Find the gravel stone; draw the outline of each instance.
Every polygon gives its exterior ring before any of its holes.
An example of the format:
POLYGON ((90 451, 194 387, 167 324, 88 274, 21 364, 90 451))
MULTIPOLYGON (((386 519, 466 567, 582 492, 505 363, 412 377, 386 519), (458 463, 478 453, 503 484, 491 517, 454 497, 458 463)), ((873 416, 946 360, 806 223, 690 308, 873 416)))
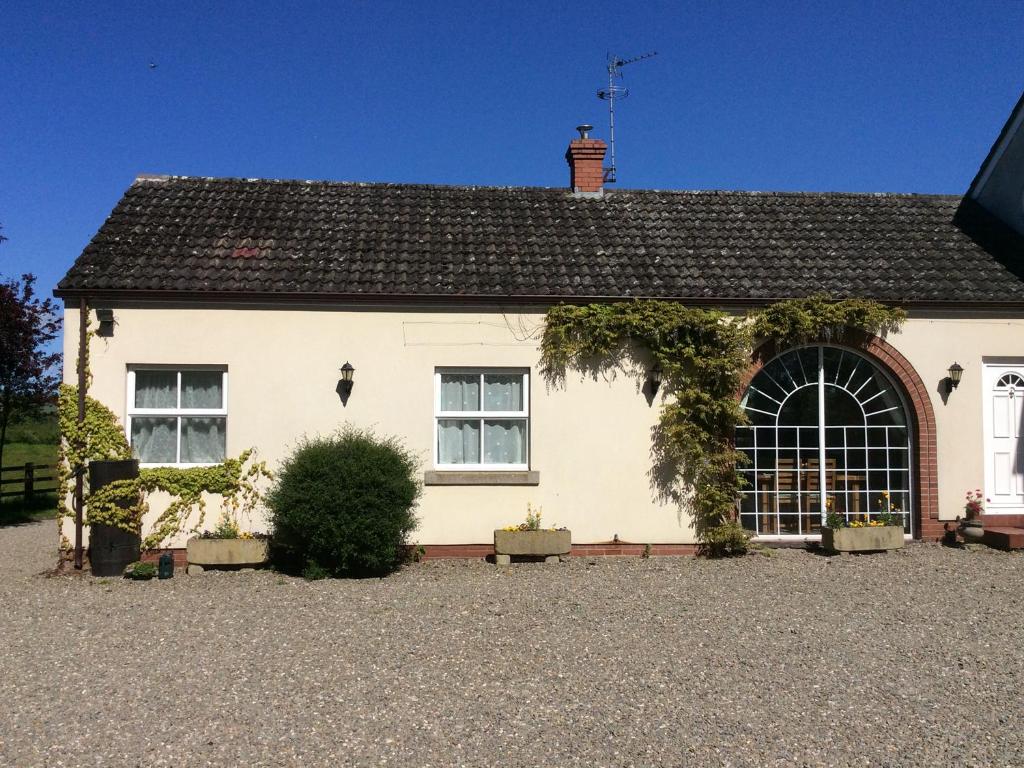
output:
POLYGON ((55 563, 56 525, 48 522, 0 530, 0 766, 450 766, 820 766, 1020 765, 1024 751, 1024 645, 1024 555, 915 544, 895 554, 831 557, 795 549, 716 562, 687 558, 571 558, 560 564, 516 564, 502 569, 477 561, 425 561, 386 579, 307 582, 266 571, 223 572, 147 582, 41 575, 55 563))

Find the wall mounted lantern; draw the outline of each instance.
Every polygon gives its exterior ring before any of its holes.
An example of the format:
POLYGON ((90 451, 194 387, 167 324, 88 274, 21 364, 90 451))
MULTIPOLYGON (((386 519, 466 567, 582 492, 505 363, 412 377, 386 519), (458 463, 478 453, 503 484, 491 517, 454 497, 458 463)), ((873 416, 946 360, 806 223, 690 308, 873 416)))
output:
POLYGON ((657 393, 662 383, 663 377, 663 372, 659 364, 655 364, 655 366, 651 369, 649 377, 652 395, 657 393))
POLYGON ((343 405, 346 405, 351 393, 353 386, 353 378, 355 369, 347 360, 340 369, 340 373, 341 377, 337 384, 336 391, 340 398, 343 405))
POLYGON ((108 308, 97 308, 96 315, 99 326, 97 330, 97 335, 104 337, 112 337, 115 322, 113 310, 108 308))
POLYGON ((948 376, 946 380, 946 386, 947 394, 950 394, 953 390, 957 388, 962 378, 964 368, 955 361, 948 370, 948 376))

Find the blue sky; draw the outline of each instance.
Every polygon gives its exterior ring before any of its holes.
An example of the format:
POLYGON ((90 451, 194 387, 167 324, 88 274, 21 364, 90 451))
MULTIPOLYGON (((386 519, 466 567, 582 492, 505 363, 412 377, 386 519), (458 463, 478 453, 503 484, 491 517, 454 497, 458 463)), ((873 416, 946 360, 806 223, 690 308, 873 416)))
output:
POLYGON ((438 2, 234 3, 23 3, 6 0, 0 38, 0 220, 9 241, 0 246, 0 274, 37 273, 43 291, 51 290, 138 173, 498 185, 565 186, 564 149, 579 122, 592 122, 599 137, 607 137, 606 106, 593 95, 605 82, 605 52, 628 56, 656 49, 658 57, 624 68, 625 84, 633 92, 617 113, 620 188, 963 192, 1024 86, 1024 2, 729 2, 438 2))

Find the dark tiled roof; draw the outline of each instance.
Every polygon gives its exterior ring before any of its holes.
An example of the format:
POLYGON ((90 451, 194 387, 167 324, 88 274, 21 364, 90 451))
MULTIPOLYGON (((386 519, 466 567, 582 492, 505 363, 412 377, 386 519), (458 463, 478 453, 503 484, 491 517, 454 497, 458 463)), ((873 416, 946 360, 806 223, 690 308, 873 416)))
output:
POLYGON ((734 192, 610 191, 601 199, 580 198, 563 189, 489 188, 170 177, 135 182, 57 288, 59 296, 78 291, 202 292, 212 295, 290 294, 383 297, 643 297, 756 300, 798 296, 818 292, 904 302, 1024 302, 1024 272, 1018 247, 1010 258, 985 248, 953 222, 961 199, 953 196, 734 192))

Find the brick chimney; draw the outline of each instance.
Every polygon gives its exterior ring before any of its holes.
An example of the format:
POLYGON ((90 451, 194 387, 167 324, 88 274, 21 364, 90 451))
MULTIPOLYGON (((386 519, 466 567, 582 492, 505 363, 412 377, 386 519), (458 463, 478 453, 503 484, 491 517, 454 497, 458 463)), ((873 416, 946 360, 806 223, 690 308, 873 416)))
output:
POLYGON ((580 134, 580 138, 571 141, 565 156, 570 169, 570 187, 574 193, 599 195, 603 193, 603 160, 607 147, 603 140, 589 138, 589 132, 594 128, 590 125, 579 125, 576 129, 580 134))

